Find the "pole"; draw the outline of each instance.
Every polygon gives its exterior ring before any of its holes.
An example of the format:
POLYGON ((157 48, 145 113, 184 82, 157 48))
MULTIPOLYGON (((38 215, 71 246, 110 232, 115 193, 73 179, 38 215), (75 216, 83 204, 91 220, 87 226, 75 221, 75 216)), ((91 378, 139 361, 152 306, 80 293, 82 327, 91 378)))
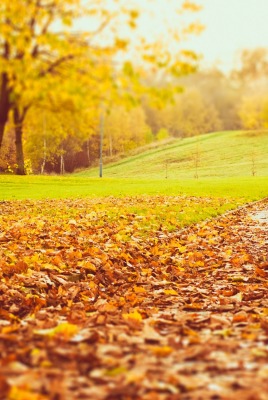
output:
POLYGON ((100 121, 100 155, 99 172, 99 177, 102 178, 103 174, 103 142, 104 124, 104 115, 103 110, 101 110, 100 121))
POLYGON ((166 169, 166 173, 165 177, 167 180, 168 176, 168 161, 166 161, 165 165, 166 169))

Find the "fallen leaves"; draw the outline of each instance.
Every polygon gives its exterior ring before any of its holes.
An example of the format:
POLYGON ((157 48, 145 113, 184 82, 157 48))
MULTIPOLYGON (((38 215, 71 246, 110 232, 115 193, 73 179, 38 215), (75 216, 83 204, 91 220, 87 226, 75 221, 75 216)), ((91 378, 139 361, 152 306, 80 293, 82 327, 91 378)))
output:
POLYGON ((34 334, 47 336, 51 338, 55 337, 60 338, 67 341, 71 338, 77 333, 79 329, 77 325, 72 324, 68 323, 61 323, 54 328, 37 330, 34 331, 34 334))
POLYGON ((13 386, 10 391, 8 395, 8 399, 11 400, 47 400, 47 397, 39 394, 33 393, 32 391, 25 389, 23 389, 13 386))
POLYGON ((233 398, 266 400, 268 389, 267 376, 268 350, 267 346, 268 324, 268 271, 266 224, 249 218, 247 213, 267 208, 267 203, 253 205, 222 217, 182 229, 180 218, 188 213, 190 217, 200 208, 228 206, 224 200, 161 196, 143 198, 92 200, 1 202, 0 229, 0 352, 0 399, 17 400, 115 399, 138 400, 233 398))
POLYGON ((123 318, 127 320, 142 321, 142 316, 139 311, 136 310, 132 311, 133 312, 123 314, 123 318))

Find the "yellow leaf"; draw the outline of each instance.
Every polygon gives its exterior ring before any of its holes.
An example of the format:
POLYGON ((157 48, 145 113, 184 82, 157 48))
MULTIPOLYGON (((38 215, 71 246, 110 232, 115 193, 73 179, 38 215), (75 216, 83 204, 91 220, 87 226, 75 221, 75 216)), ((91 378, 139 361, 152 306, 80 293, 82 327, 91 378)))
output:
POLYGON ((90 262, 87 262, 81 266, 84 266, 82 267, 88 270, 95 271, 96 271, 96 269, 95 265, 90 262))
POLYGON ((63 323, 54 328, 48 329, 35 330, 35 334, 40 335, 47 335, 50 337, 58 336, 66 340, 70 339, 73 336, 78 333, 78 328, 76 325, 68 323, 63 323))
POLYGON ((160 357, 164 357, 170 355, 173 350, 173 348, 169 346, 164 346, 160 347, 161 346, 157 347, 151 347, 150 349, 156 356, 160 357))
POLYGON ((196 266, 194 267, 203 267, 204 266, 204 262, 202 261, 196 261, 194 265, 196 266))
POLYGON ((178 250, 180 253, 184 253, 186 251, 186 247, 184 246, 180 246, 179 245, 178 250))
POLYGON ((202 6, 198 5, 191 1, 187 0, 185 0, 183 4, 182 5, 182 9, 186 11, 190 11, 194 12, 198 11, 202 9, 202 6))
POLYGON ((97 289, 97 284, 95 282, 91 281, 89 283, 89 288, 92 289, 97 289))
POLYGON ((76 325, 68 323, 63 323, 54 328, 53 336, 56 335, 64 336, 65 338, 69 338, 73 336, 78 332, 78 328, 76 325))
POLYGON ((232 333, 232 331, 231 330, 227 328, 228 329, 218 330, 214 331, 214 334, 217 335, 221 336, 226 337, 230 336, 232 333))
POLYGON ((9 395, 8 396, 8 400, 44 400, 48 399, 47 397, 36 393, 34 393, 26 389, 21 389, 17 387, 13 386, 10 391, 9 395))
POLYGON ((107 376, 114 377, 122 374, 128 371, 127 370, 124 366, 121 367, 117 367, 113 369, 109 370, 106 371, 105 375, 107 376))
POLYGON ((138 286, 134 286, 134 292, 137 293, 142 293, 146 292, 146 289, 142 287, 138 286))
POLYGON ((127 320, 131 320, 132 319, 138 321, 142 321, 142 315, 136 310, 132 311, 134 312, 123 314, 123 318, 127 320))
POLYGON ((163 291, 165 292, 164 293, 167 295, 174 295, 174 296, 178 295, 178 292, 172 289, 167 289, 163 291))

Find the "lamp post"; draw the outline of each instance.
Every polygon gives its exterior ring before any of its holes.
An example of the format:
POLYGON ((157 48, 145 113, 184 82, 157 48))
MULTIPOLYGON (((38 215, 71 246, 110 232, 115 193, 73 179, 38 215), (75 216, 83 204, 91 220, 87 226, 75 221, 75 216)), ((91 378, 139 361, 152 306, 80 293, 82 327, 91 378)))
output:
POLYGON ((100 120, 100 154, 99 171, 99 177, 102 178, 103 174, 103 142, 104 124, 104 114, 103 109, 101 109, 100 120))

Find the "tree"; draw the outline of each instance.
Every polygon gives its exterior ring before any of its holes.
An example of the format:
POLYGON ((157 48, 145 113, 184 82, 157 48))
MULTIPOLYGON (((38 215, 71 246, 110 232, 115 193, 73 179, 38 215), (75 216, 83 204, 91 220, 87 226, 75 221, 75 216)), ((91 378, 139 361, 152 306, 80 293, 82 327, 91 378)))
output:
POLYGON ((84 44, 81 37, 76 37, 65 29, 77 15, 77 9, 78 1, 70 0, 56 0, 52 2, 45 0, 31 0, 15 1, 2 0, 0 9, 1 32, 0 36, 1 78, 1 89, 0 96, 1 100, 0 129, 0 145, 2 140, 9 113, 12 111, 15 128, 17 161, 18 167, 17 174, 24 174, 24 161, 22 137, 24 120, 29 109, 32 105, 42 100, 42 96, 50 90, 55 83, 61 81, 65 73, 66 64, 70 63, 79 55, 84 44), (52 29, 57 21, 62 30, 57 31, 52 29))
MULTIPOLYGON (((112 66, 115 54, 121 54, 127 46, 127 39, 122 39, 118 33, 119 22, 133 30, 139 14, 132 6, 128 6, 125 1, 118 1, 113 4, 107 0, 86 1, 80 0, 2 0, 0 7, 0 21, 1 25, 0 38, 0 148, 8 118, 13 117, 16 141, 17 169, 17 174, 24 174, 24 162, 23 139, 25 121, 30 107, 41 108, 50 103, 50 108, 56 107, 63 107, 66 101, 65 95, 75 105, 74 97, 85 97, 85 91, 91 91, 91 101, 96 103, 105 102, 106 87, 104 82, 113 80, 111 72, 118 71, 118 67, 112 66), (89 29, 77 32, 75 22, 85 16, 89 19, 89 29), (107 26, 111 26, 110 32, 104 33, 107 26)), ((163 51, 153 43, 146 43, 142 57, 142 61, 158 69, 166 69, 175 74, 184 73, 191 68, 191 62, 196 64, 197 58, 193 52, 180 51, 180 58, 170 57, 172 53, 167 50, 163 51)), ((182 2, 182 10, 196 11, 197 7, 189 0, 182 2)), ((193 24, 183 31, 187 34, 195 32, 197 26, 193 24)), ((136 75, 132 73, 130 64, 128 79, 137 83, 136 75)), ((128 94, 129 86, 127 81, 122 87, 128 94)), ((132 36, 128 33, 128 39, 132 36)))
POLYGON ((179 99, 178 97, 176 106, 182 110, 182 116, 181 120, 177 119, 177 130, 180 136, 194 136, 202 133, 206 133, 216 131, 221 128, 221 123, 219 118, 218 113, 213 103, 206 102, 199 90, 195 89, 188 89, 179 99))
POLYGON ((146 124, 144 110, 140 107, 135 107, 128 110, 118 106, 111 109, 109 115, 106 116, 104 150, 110 157, 118 153, 123 153, 136 147, 146 144, 146 137, 148 132, 150 132, 150 127, 146 124))
POLYGON ((25 151, 28 157, 31 159, 33 168, 35 172, 43 173, 47 170, 61 172, 59 167, 60 161, 70 173, 74 169, 68 164, 73 164, 72 160, 76 154, 82 150, 84 144, 97 128, 98 122, 95 115, 94 110, 88 110, 81 108, 78 113, 71 105, 66 103, 64 108, 51 110, 44 108, 42 110, 34 107, 30 110, 24 125, 24 137, 26 140, 25 151))
POLYGON ((4 137, 1 149, 0 166, 0 172, 8 172, 12 173, 14 172, 14 168, 16 164, 16 158, 14 140, 14 130, 12 127, 8 126, 7 128, 5 137, 4 137))
POLYGON ((238 129, 240 128, 240 120, 237 111, 237 106, 243 94, 242 89, 236 83, 233 78, 225 74, 216 67, 199 71, 195 74, 185 78, 182 78, 182 85, 188 88, 193 88, 200 92, 205 103, 213 107, 217 110, 218 116, 221 122, 221 129, 227 130, 238 129))
POLYGON ((247 90, 251 90, 256 93, 256 90, 263 93, 267 92, 268 86, 268 48, 261 48, 249 49, 245 49, 240 53, 239 62, 239 67, 232 71, 232 78, 236 80, 238 83, 240 85, 247 88, 247 90))
POLYGON ((238 108, 238 114, 243 128, 256 130, 258 129, 267 128, 268 124, 268 99, 267 95, 268 85, 268 50, 265 48, 257 48, 253 49, 246 49, 241 52, 240 57, 240 63, 239 67, 232 71, 232 78, 241 89, 242 93, 238 108))
POLYGON ((178 137, 182 137, 198 135, 198 134, 212 132, 221 129, 222 126, 218 111, 212 102, 209 102, 201 91, 197 89, 190 88, 185 90, 183 94, 177 95, 172 103, 169 104, 161 110, 153 109, 149 109, 149 115, 148 112, 148 108, 146 108, 147 114, 149 117, 149 123, 154 120, 154 126, 158 126, 155 134, 164 127, 169 132, 171 136, 178 137))
POLYGON ((266 130, 268 127, 268 96, 258 94, 258 95, 247 96, 243 97, 243 98, 239 107, 239 114, 241 121, 242 127, 245 129, 256 130, 265 128, 266 130))
POLYGON ((95 34, 102 31, 112 16, 104 10, 99 2, 85 8, 81 0, 2 0, 0 7, 0 19, 1 25, 0 42, 0 146, 1 146, 5 128, 10 113, 12 113, 15 127, 18 174, 24 174, 24 162, 22 138, 23 134, 23 125, 28 111, 33 105, 42 104, 46 96, 53 102, 53 96, 57 96, 56 89, 61 92, 69 92, 72 96, 73 89, 70 83, 80 81, 80 92, 81 90, 81 76, 89 78, 97 62, 99 68, 100 54, 110 56, 112 46, 99 49, 89 46, 89 40, 94 38, 95 34), (95 13, 98 25, 89 33, 74 31, 73 25, 76 19, 85 14, 95 13))

